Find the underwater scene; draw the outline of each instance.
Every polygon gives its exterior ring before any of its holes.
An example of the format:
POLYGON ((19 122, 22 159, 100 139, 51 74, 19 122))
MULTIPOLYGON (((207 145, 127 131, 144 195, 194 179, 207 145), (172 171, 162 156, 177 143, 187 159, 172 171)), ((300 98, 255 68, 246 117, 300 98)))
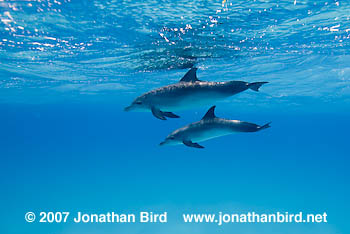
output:
POLYGON ((342 0, 173 0, 0 0, 0 225, 0 233, 25 234, 110 234, 118 233, 137 234, 211 234, 215 233, 266 234, 350 234, 349 140, 350 124, 350 1, 342 0), (250 222, 226 220, 224 214, 246 214, 253 212, 260 214, 320 214, 320 222, 294 221, 250 222), (186 214, 216 214, 213 220, 186 221, 186 214), (111 222, 103 220, 111 212, 122 214, 135 214, 136 218, 121 215, 111 222), (143 213, 148 217, 142 222, 143 213))

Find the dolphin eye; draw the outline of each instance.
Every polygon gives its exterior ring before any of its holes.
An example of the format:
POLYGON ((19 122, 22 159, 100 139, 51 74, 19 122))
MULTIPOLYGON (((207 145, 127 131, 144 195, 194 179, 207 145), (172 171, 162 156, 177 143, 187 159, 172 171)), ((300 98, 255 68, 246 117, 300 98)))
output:
POLYGON ((172 140, 176 138, 174 136, 170 136, 172 137, 170 137, 168 138, 172 140))
POLYGON ((136 102, 134 103, 140 105, 143 103, 140 101, 136 102))

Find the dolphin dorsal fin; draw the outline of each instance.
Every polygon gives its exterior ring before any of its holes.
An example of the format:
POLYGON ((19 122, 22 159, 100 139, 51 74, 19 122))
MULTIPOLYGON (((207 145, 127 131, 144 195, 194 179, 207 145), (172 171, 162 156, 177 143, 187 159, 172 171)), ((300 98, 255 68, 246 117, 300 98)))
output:
POLYGON ((196 72, 198 68, 191 68, 184 76, 180 81, 181 82, 194 82, 199 81, 196 75, 196 72))
POLYGON ((206 120, 216 118, 215 113, 215 107, 217 106, 212 106, 203 117, 202 120, 206 120))

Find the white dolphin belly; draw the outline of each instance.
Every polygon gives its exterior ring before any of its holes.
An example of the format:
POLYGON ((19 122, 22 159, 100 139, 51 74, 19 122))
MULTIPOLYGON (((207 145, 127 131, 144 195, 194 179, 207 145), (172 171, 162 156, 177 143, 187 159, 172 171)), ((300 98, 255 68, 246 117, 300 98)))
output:
POLYGON ((200 142, 215 138, 231 134, 235 133, 230 129, 228 128, 214 128, 212 129, 206 129, 198 131, 193 131, 188 134, 186 134, 188 138, 192 140, 194 142, 200 142))

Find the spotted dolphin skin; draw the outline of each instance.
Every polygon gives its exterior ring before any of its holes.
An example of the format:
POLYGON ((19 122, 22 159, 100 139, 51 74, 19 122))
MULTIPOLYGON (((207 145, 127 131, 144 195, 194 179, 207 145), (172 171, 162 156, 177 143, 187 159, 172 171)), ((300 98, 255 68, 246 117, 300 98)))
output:
POLYGON ((174 145, 183 144, 190 147, 201 148, 205 148, 196 142, 202 142, 214 138, 239 132, 256 132, 270 127, 271 122, 266 124, 262 126, 257 125, 253 123, 245 122, 237 120, 230 120, 216 117, 214 112, 215 110, 215 106, 212 106, 207 112, 201 120, 176 130, 169 135, 160 145, 174 145))
POLYGON ((153 90, 143 94, 135 99, 130 106, 126 107, 124 111, 151 111, 154 116, 159 119, 166 120, 166 117, 171 118, 179 118, 179 116, 171 112, 178 110, 187 109, 196 106, 213 104, 213 102, 220 100, 244 91, 248 89, 251 89, 258 92, 260 87, 269 82, 256 82, 250 83, 242 81, 214 82, 202 81, 198 79, 196 74, 197 68, 191 68, 179 82, 153 90))

